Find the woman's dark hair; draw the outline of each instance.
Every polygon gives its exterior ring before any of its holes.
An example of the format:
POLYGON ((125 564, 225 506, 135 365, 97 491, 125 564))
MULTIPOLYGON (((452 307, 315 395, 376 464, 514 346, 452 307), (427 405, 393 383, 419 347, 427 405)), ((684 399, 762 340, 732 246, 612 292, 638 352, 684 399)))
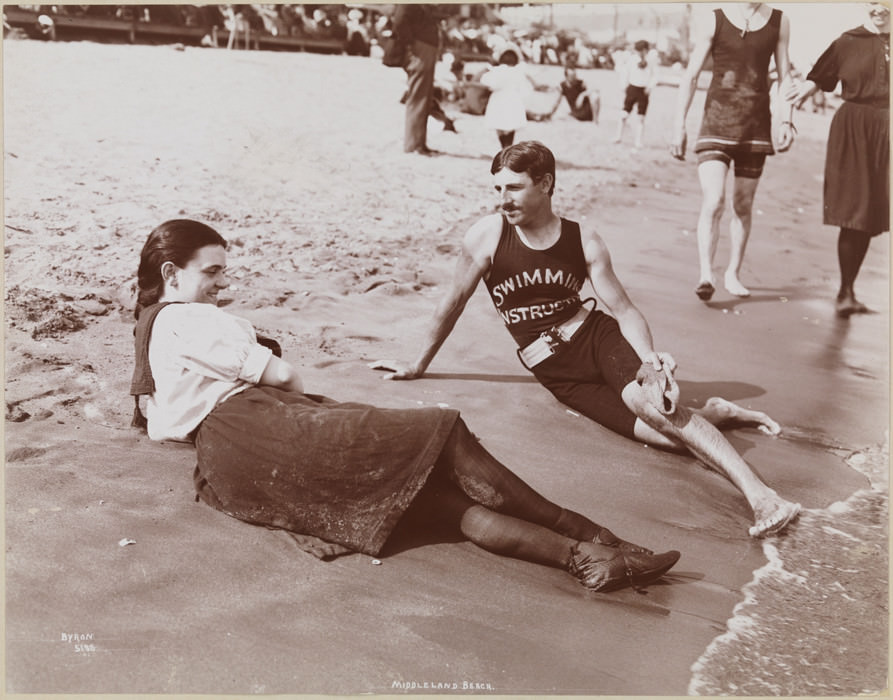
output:
POLYGON ((500 170, 506 167, 517 173, 527 173, 535 183, 541 181, 544 176, 548 174, 552 176, 552 184, 548 193, 550 195, 554 194, 555 174, 555 159, 551 151, 543 144, 537 141, 522 141, 506 148, 496 154, 491 165, 491 174, 495 174, 500 170))
POLYGON ((156 227, 150 234, 142 249, 138 271, 138 296, 134 314, 138 318, 141 310, 157 302, 163 290, 163 280, 161 274, 162 263, 169 261, 182 268, 191 261, 199 249, 211 245, 219 245, 226 248, 228 242, 211 227, 197 221, 186 219, 168 220, 156 227))

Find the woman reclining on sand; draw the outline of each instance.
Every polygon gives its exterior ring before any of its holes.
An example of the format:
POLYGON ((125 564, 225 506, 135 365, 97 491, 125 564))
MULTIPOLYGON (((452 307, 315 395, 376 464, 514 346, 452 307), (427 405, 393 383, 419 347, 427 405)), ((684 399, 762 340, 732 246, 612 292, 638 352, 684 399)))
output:
POLYGON ((146 425, 151 439, 193 441, 198 454, 194 477, 198 498, 236 519, 292 532, 320 544, 305 548, 323 558, 353 551, 377 556, 409 506, 428 523, 455 526, 470 540, 488 551, 568 570, 587 590, 606 591, 651 583, 668 571, 680 557, 676 550, 658 554, 624 541, 583 516, 546 500, 480 446, 455 409, 382 409, 305 393, 296 369, 259 341, 251 324, 217 308, 218 293, 226 287, 226 241, 209 226, 190 220, 171 220, 155 228, 144 245, 139 263, 134 396, 146 395, 146 425))

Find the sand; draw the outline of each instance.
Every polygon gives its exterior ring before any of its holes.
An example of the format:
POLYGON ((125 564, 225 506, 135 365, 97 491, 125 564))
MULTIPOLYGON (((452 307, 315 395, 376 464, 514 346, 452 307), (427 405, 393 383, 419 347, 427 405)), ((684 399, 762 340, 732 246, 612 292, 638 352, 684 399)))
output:
MULTIPOLYGON (((487 168, 498 141, 478 117, 461 117, 458 136, 432 130, 429 145, 446 153, 433 159, 401 153, 403 73, 367 58, 160 47, 6 41, 4 47, 6 362, 6 690, 11 693, 398 693, 409 692, 655 695, 686 693, 694 663, 725 627, 754 572, 768 561, 762 543, 748 538, 749 509, 734 487, 690 458, 639 446, 565 410, 524 371, 486 296, 477 293, 424 380, 387 383, 365 363, 380 358, 412 359, 467 225, 494 207, 487 168), (396 407, 441 404, 457 407, 488 448, 552 500, 584 512, 634 542, 684 553, 670 576, 644 593, 589 594, 561 571, 490 555, 463 541, 397 541, 379 560, 356 554, 325 564, 299 551, 286 535, 241 523, 193 501, 191 447, 154 443, 129 427, 133 283, 140 246, 155 224, 181 216, 207 221, 231 241, 228 308, 278 338, 314 393, 396 407)), ((700 196, 694 163, 671 160, 664 141, 676 91, 663 85, 654 92, 643 150, 611 144, 621 99, 613 73, 585 70, 582 77, 603 91, 602 125, 576 123, 563 107, 551 122, 531 124, 518 135, 547 142, 559 159, 555 208, 599 230, 611 248, 616 272, 651 323, 658 347, 676 356, 684 405, 697 406, 714 393, 770 413, 785 429, 778 439, 747 428, 728 433, 731 441, 769 484, 810 511, 821 511, 869 484, 844 458, 883 442, 889 421, 889 237, 876 238, 859 281, 860 295, 878 313, 840 322, 831 308, 837 277, 834 230, 820 225, 823 149, 831 114, 797 113, 798 141, 791 153, 771 158, 757 196, 754 228, 743 276, 754 294, 744 301, 719 292, 707 306, 696 299, 695 219, 700 196)), ((539 68, 538 78, 558 84, 558 69, 539 68)), ((695 130, 704 93, 698 93, 689 123, 695 130)), ((858 621, 878 631, 886 618, 858 621)), ((727 260, 725 235, 717 259, 727 260)))

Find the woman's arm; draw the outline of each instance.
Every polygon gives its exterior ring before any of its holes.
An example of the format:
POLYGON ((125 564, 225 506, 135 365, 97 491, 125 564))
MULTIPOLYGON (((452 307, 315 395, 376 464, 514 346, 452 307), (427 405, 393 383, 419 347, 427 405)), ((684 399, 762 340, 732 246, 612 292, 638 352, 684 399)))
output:
POLYGON ((289 363, 275 356, 271 356, 262 374, 258 384, 275 387, 287 391, 291 391, 303 393, 303 386, 302 381, 295 368, 289 363))
POLYGON ((810 80, 806 80, 799 83, 792 83, 786 91, 784 96, 786 100, 790 101, 793 106, 798 107, 809 97, 818 91, 819 87, 816 83, 810 80))

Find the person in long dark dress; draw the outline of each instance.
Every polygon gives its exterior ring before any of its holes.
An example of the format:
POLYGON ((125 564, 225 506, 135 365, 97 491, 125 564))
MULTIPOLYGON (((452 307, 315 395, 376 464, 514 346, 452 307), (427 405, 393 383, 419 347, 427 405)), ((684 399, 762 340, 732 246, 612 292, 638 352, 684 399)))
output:
POLYGON ((868 312, 868 308, 855 297, 854 284, 873 236, 889 231, 890 184, 889 167, 889 113, 890 9, 879 3, 870 3, 868 19, 863 25, 845 32, 826 49, 809 72, 805 81, 795 85, 785 94, 797 107, 817 91, 832 92, 840 82, 844 102, 832 118, 827 146, 823 190, 823 224, 839 227, 837 251, 840 271, 840 285, 836 300, 836 312, 841 318, 868 312))
POLYGON ((138 397, 146 394, 145 423, 151 439, 193 442, 198 457, 194 477, 198 499, 240 520, 293 532, 305 550, 324 558, 355 551, 376 556, 411 506, 421 519, 455 528, 480 547, 496 553, 565 569, 589 590, 603 591, 650 584, 670 569, 680 557, 676 550, 659 554, 624 541, 587 518, 545 499, 484 449, 454 409, 384 409, 360 403, 344 403, 306 392, 295 368, 275 354, 278 344, 259 338, 249 322, 217 308, 218 293, 226 287, 226 241, 210 227, 192 220, 170 220, 156 228, 143 246, 138 274, 139 294, 135 335, 136 360, 131 392, 137 399, 135 421, 143 415, 138 397))

